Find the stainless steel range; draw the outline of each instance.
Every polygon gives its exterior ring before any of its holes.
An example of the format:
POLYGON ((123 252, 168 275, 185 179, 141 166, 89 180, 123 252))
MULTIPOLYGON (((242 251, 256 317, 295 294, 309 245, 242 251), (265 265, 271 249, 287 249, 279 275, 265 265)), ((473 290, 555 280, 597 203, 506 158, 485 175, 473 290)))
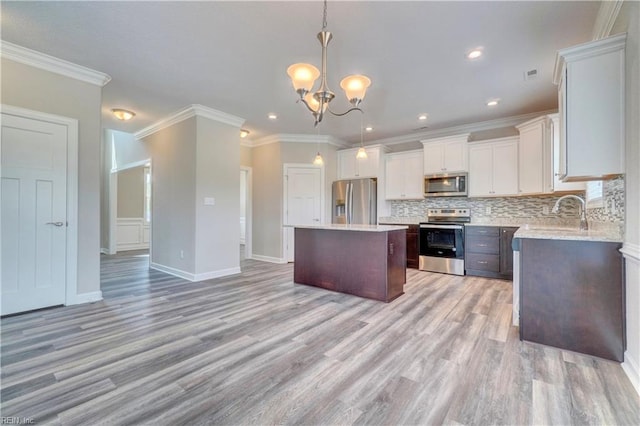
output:
POLYGON ((470 223, 470 210, 463 208, 445 208, 441 209, 427 209, 427 222, 420 223, 419 234, 419 269, 428 271, 460 275, 464 275, 465 271, 464 260, 464 223, 470 223))

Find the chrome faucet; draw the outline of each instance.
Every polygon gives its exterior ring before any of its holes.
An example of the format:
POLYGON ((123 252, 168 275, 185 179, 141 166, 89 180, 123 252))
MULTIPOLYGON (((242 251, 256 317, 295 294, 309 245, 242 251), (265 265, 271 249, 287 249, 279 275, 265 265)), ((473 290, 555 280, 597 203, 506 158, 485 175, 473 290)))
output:
POLYGON ((562 200, 570 198, 578 200, 580 203, 580 230, 588 230, 588 224, 586 216, 586 204, 585 200, 581 197, 576 195, 570 194, 569 195, 565 195, 559 198, 552 209, 552 213, 558 213, 560 204, 562 200))

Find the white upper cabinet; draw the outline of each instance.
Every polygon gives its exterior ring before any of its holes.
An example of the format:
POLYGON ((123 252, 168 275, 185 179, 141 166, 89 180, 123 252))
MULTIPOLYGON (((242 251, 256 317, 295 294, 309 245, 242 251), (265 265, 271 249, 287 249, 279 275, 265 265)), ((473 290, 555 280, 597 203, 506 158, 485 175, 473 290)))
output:
POLYGON ((518 194, 518 137, 509 137, 480 142, 469 143, 469 197, 498 196, 512 196, 518 194))
POLYGON ((367 159, 356 159, 358 148, 337 151, 338 175, 338 179, 343 179, 381 177, 382 168, 381 165, 381 147, 369 147, 365 149, 367 153, 367 159))
POLYGON ((520 133, 519 140, 518 158, 519 186, 518 191, 519 195, 535 194, 540 194, 553 192, 552 167, 552 160, 553 150, 550 129, 550 120, 547 116, 543 116, 524 123, 520 125, 516 126, 520 133))
POLYGON ((468 153, 467 144, 469 133, 466 134, 427 140, 422 140, 424 147, 424 175, 458 172, 468 172, 468 153))
POLYGON ((423 151, 412 151, 407 152, 387 154, 385 157, 385 182, 386 188, 385 195, 387 200, 402 199, 424 199, 423 151))
POLYGON ((560 133, 559 114, 549 114, 550 122, 550 128, 549 128, 552 139, 553 152, 552 153, 552 162, 551 179, 553 183, 553 188, 554 192, 566 192, 568 191, 573 192, 586 190, 586 182, 582 181, 570 182, 563 182, 560 178, 560 151, 561 147, 560 140, 560 133))
POLYGON ((556 59, 554 78, 559 90, 559 116, 560 137, 559 162, 560 178, 564 181, 596 180, 624 173, 625 103, 624 91, 625 47, 626 33, 560 50, 556 59))

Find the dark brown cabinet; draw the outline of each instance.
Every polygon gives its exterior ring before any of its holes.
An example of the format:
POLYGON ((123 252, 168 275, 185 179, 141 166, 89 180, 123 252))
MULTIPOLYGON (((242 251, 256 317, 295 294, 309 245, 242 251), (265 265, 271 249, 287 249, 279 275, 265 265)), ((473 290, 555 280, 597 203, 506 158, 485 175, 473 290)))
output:
POLYGON ((622 244, 611 242, 536 239, 522 238, 520 246, 520 339, 526 340, 621 362, 624 354, 624 321, 625 315, 624 298, 623 259, 619 250, 622 244))
POLYGON ((513 235, 516 231, 518 227, 473 226, 465 226, 465 270, 467 275, 506 279, 513 279, 513 251, 511 246, 513 235))
MULTIPOLYGON (((419 225, 413 224, 405 224, 409 227, 406 231, 406 260, 407 262, 406 267, 408 268, 419 269, 419 225)), ((380 225, 398 225, 398 223, 380 223, 380 225)))
POLYGON ((406 255, 407 259, 407 267, 417 269, 419 266, 419 249, 418 245, 419 239, 419 225, 408 225, 409 227, 406 232, 406 247, 407 251, 406 255))

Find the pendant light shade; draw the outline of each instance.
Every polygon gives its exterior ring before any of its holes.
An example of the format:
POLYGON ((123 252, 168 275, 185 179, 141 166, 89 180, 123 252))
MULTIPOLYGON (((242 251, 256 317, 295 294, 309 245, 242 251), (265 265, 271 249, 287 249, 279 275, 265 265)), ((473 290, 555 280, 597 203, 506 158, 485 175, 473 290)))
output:
POLYGON ((360 147, 357 152, 356 157, 358 159, 366 159, 368 156, 364 147, 360 147))
POLYGON ((361 75, 352 75, 347 77, 346 77, 341 81, 340 86, 345 92, 347 98, 352 105, 357 106, 364 99, 366 92, 367 88, 371 85, 371 81, 368 77, 361 75))
POLYGON ((321 152, 317 152, 317 154, 314 159, 313 164, 315 165, 322 166, 324 163, 323 159, 320 153, 321 152))
POLYGON ((291 79, 294 88, 298 93, 302 88, 305 93, 310 92, 315 82, 320 75, 320 71, 312 65, 304 63, 297 63, 288 67, 287 73, 291 79))

